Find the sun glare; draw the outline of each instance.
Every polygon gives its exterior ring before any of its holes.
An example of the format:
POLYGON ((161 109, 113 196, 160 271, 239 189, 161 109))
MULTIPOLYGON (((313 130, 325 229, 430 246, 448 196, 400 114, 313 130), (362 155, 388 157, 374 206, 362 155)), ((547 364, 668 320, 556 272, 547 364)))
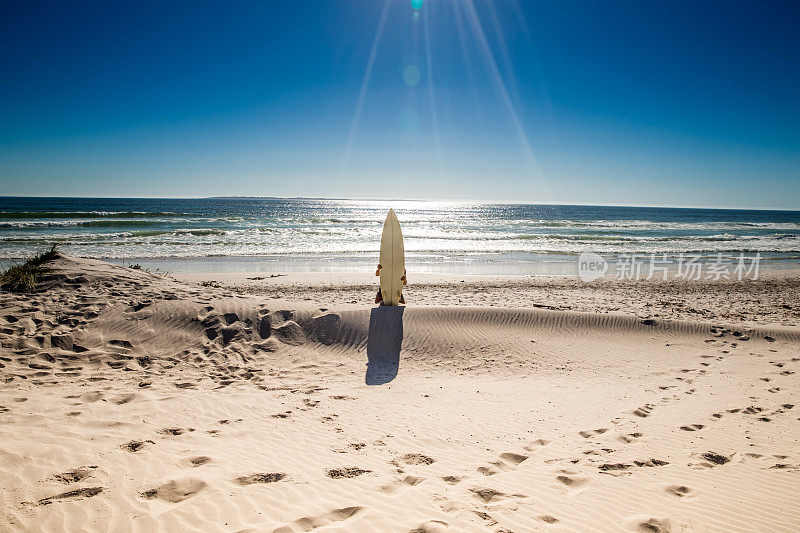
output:
MULTIPOLYGON (((533 179, 538 196, 545 201, 551 199, 550 191, 533 149, 528 133, 515 104, 516 82, 502 25, 494 6, 490 4, 488 10, 493 38, 490 42, 478 11, 472 0, 451 1, 454 39, 460 47, 465 75, 464 86, 469 87, 474 105, 463 113, 483 114, 486 101, 479 99, 476 90, 476 79, 488 79, 496 99, 500 116, 505 116, 521 150, 522 166, 527 170, 522 177, 529 185, 533 179), (477 51, 477 56, 470 53, 471 49, 477 51), (498 65, 498 56, 503 68, 498 65)), ((411 0, 412 19, 414 23, 414 36, 400 36, 416 44, 421 32, 424 64, 420 64, 416 55, 405 57, 399 67, 399 84, 415 91, 422 91, 420 101, 426 101, 427 115, 420 109, 404 109, 399 112, 397 122, 404 133, 415 133, 421 123, 419 119, 423 118, 428 126, 435 163, 428 173, 444 180, 454 170, 447 165, 440 129, 441 111, 437 104, 436 50, 448 36, 442 34, 446 27, 440 20, 431 18, 434 12, 429 6, 423 10, 423 0, 411 0)), ((387 25, 390 7, 393 18, 401 12, 388 0, 383 5, 365 69, 342 161, 342 179, 348 174, 356 143, 356 138, 365 104, 369 97, 369 87, 379 53, 386 40, 395 37, 391 32, 402 31, 403 25, 387 25)), ((447 12, 438 8, 435 13, 439 16, 447 12)))

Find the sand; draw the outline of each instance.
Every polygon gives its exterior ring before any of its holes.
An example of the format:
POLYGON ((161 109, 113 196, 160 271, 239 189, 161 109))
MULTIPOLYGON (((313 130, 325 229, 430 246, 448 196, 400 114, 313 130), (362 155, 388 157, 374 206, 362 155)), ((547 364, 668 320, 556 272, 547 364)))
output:
POLYGON ((365 531, 792 531, 800 528, 800 403, 796 383, 800 360, 798 277, 790 273, 748 283, 600 282, 590 285, 569 279, 412 277, 405 308, 372 308, 376 282, 370 276, 216 276, 171 278, 91 260, 62 257, 52 263, 41 293, 23 296, 0 292, 0 531, 365 531), (202 286, 212 278, 223 286, 202 286))

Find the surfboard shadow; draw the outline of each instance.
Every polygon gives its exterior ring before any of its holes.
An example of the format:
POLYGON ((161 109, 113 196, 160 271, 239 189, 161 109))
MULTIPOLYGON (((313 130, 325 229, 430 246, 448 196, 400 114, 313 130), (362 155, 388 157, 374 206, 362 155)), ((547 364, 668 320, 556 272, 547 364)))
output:
POLYGON ((399 359, 403 335, 403 320, 404 306, 381 306, 371 310, 367 344, 367 352, 368 360, 365 381, 367 385, 380 385, 390 382, 396 377, 399 367, 399 359))

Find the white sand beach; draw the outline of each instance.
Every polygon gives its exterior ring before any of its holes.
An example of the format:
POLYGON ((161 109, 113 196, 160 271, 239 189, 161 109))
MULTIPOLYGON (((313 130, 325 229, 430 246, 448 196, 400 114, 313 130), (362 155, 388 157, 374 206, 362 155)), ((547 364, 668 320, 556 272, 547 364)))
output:
POLYGON ((800 301, 800 6, 790 2, 560 2, 449 0, 304 1, 300 2, 4 2, 0 28, 0 533, 593 533, 800 533, 800 301))
POLYGON ((800 434, 797 372, 800 367, 800 278, 791 272, 745 282, 599 282, 585 285, 571 278, 410 277, 407 307, 372 307, 376 281, 368 276, 308 276, 189 275, 176 279, 93 260, 60 257, 42 281, 44 291, 30 295, 0 294, 0 530, 7 531, 544 531, 793 531, 800 523, 800 434))

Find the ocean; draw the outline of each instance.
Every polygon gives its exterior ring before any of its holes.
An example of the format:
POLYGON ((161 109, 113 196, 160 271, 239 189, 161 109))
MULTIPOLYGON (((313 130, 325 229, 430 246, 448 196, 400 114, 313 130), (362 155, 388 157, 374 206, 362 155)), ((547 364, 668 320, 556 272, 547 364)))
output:
POLYGON ((372 269, 377 260, 382 225, 388 207, 394 208, 403 228, 408 265, 419 272, 468 274, 574 274, 577 255, 583 252, 606 254, 723 254, 760 253, 763 261, 775 268, 800 268, 800 211, 734 210, 449 202, 247 198, 171 199, 46 198, 0 197, 0 265, 21 261, 55 242, 64 253, 176 272, 258 271, 262 272, 311 271, 351 272, 372 269))

